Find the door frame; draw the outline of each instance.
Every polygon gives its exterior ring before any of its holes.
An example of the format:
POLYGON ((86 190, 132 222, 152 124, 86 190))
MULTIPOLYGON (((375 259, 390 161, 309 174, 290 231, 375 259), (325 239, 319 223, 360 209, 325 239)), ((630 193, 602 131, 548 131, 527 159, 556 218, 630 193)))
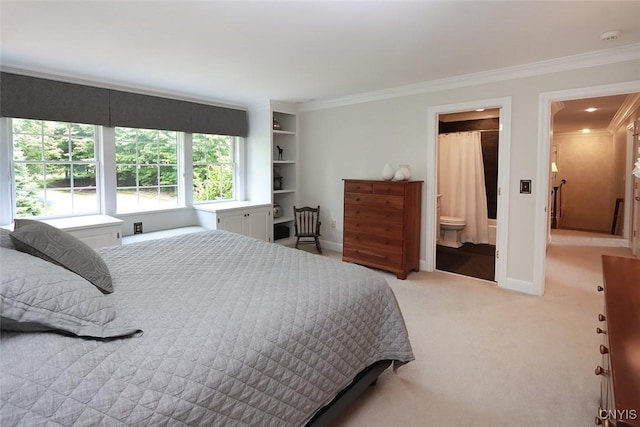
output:
POLYGON ((537 180, 540 191, 537 191, 535 203, 535 223, 533 276, 533 294, 543 295, 545 288, 546 256, 548 229, 548 203, 550 167, 551 125, 551 106, 553 102, 633 93, 640 92, 640 80, 627 82, 540 93, 539 98, 539 104, 537 180))
POLYGON ((438 225, 437 210, 437 185, 438 151, 437 147, 438 135, 438 115, 469 111, 482 108, 487 109, 500 108, 500 131, 498 153, 498 190, 496 224, 496 260, 495 280, 499 287, 506 285, 507 258, 508 252, 507 244, 508 228, 508 220, 511 130, 511 97, 503 97, 428 107, 427 126, 429 130, 427 137, 427 178, 424 191, 425 197, 425 271, 434 271, 436 263, 436 233, 438 225))

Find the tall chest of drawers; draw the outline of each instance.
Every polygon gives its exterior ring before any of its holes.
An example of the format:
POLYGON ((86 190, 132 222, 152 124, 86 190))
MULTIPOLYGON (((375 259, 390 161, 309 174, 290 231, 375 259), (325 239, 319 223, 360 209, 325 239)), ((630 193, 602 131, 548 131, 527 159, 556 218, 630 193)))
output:
POLYGON ((604 291, 605 301, 604 314, 600 313, 598 318, 601 323, 596 331, 603 336, 603 344, 599 346, 603 362, 596 367, 595 373, 601 377, 601 398, 595 423, 599 425, 623 427, 640 427, 640 260, 604 255, 602 259, 604 280, 604 286, 597 289, 604 291))
POLYGON ((421 204, 422 181, 385 181, 363 180, 344 180, 344 214, 343 261, 352 262, 392 272, 400 279, 405 279, 410 271, 419 271, 421 204))

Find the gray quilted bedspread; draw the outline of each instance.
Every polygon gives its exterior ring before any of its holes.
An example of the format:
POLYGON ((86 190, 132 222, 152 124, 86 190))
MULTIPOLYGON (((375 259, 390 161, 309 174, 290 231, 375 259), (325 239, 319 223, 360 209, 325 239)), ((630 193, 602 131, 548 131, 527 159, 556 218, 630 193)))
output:
POLYGON ((225 232, 211 231, 99 250, 113 275, 114 293, 103 297, 112 299, 119 317, 145 332, 141 336, 103 341, 64 336, 56 333, 2 333, 0 352, 1 393, 0 422, 1 426, 22 425, 136 426, 143 425, 253 425, 268 426, 301 425, 354 379, 355 374, 376 361, 390 359, 402 363, 414 359, 405 326, 393 293, 381 275, 357 266, 225 232))

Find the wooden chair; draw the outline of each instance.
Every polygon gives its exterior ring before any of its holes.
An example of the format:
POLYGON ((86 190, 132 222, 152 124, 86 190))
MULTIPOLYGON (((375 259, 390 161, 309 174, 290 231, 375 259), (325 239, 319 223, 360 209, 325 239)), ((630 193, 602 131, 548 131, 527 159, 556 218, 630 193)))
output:
POLYGON ((320 215, 320 207, 315 208, 307 207, 296 208, 294 205, 293 209, 294 213, 294 228, 296 240, 295 246, 297 249, 299 244, 315 244, 316 248, 319 253, 322 253, 319 241, 321 223, 319 219, 320 215))

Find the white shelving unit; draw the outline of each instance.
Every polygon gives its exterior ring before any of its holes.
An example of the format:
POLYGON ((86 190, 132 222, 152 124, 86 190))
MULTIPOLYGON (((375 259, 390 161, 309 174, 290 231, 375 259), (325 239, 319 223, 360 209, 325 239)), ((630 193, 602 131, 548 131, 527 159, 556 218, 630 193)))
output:
POLYGON ((298 145, 297 136, 298 124, 297 115, 294 110, 277 105, 271 105, 271 111, 272 119, 271 140, 272 166, 272 188, 271 192, 273 205, 280 205, 281 216, 273 219, 273 235, 276 242, 286 243, 293 239, 294 227, 293 207, 296 205, 298 180, 298 145))

